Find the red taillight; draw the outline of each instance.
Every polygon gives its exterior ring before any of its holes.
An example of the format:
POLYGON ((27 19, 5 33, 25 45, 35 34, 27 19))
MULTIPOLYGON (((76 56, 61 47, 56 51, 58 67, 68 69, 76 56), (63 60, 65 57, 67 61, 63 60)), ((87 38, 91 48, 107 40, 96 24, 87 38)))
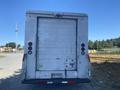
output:
POLYGON ((43 84, 47 84, 47 81, 43 80, 40 80, 39 83, 43 84))
POLYGON ((75 84, 77 82, 74 80, 70 80, 69 79, 68 84, 75 84))

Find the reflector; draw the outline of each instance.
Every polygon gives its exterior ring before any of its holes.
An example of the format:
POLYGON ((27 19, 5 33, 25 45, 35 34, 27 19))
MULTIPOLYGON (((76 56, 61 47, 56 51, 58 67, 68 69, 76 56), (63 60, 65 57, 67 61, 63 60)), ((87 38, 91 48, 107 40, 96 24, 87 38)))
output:
POLYGON ((83 43, 80 45, 83 47, 85 47, 85 44, 83 43))
POLYGON ((32 47, 28 47, 28 50, 32 50, 32 47))
POLYGON ((71 84, 75 84, 77 82, 74 80, 69 80, 68 83, 71 84))
POLYGON ((28 51, 28 54, 31 55, 32 53, 32 51, 28 51))
POLYGON ((28 42, 28 45, 31 46, 32 46, 32 42, 28 42))

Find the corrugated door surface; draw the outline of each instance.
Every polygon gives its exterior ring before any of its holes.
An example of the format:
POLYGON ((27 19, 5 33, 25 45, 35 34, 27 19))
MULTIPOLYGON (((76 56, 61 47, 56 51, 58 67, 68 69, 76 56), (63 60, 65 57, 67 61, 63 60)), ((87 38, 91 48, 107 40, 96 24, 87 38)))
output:
POLYGON ((67 63, 70 64, 70 60, 75 63, 76 61, 76 20, 68 19, 62 19, 46 18, 39 18, 38 21, 38 34, 37 51, 37 71, 42 70, 64 70, 68 68, 68 70, 74 70, 77 67, 73 67, 70 69, 69 65, 67 67, 67 63))

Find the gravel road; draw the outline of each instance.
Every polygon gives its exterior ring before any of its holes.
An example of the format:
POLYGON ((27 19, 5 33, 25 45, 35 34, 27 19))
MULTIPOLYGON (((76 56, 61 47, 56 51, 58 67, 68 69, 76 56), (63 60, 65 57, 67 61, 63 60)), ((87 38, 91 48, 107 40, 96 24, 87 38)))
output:
POLYGON ((120 79, 117 79, 120 75, 119 69, 113 70, 111 69, 114 68, 120 68, 120 63, 109 63, 97 64, 93 64, 93 68, 94 70, 93 74, 93 78, 91 82, 92 83, 87 83, 71 86, 73 85, 60 85, 54 86, 56 85, 49 86, 51 85, 47 86, 34 85, 28 84, 21 84, 21 74, 22 58, 23 54, 21 53, 13 53, 1 54, 0 52, 0 90, 120 90, 120 79), (117 76, 115 76, 114 75, 116 72, 117 70, 117 76), (115 78, 111 78, 114 76, 115 78))

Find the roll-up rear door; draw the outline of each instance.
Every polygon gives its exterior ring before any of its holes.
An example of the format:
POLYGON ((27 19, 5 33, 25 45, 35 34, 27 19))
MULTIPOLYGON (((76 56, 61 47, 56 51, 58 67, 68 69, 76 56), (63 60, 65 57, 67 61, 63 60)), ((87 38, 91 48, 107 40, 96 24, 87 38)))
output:
POLYGON ((45 18, 39 18, 38 21, 38 33, 37 50, 37 68, 38 72, 40 70, 75 70, 76 68, 76 20, 68 19, 63 19, 45 18))

